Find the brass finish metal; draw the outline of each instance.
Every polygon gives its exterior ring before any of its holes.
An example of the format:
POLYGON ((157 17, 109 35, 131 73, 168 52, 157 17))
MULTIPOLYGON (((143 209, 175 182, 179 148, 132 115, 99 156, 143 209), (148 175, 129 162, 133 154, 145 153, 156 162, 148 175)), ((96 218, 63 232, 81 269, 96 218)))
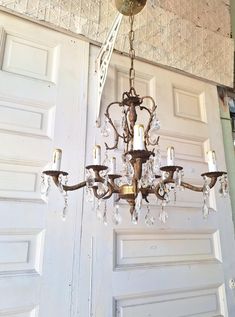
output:
MULTIPOLYGON (((90 165, 85 168, 89 169, 93 169, 95 173, 95 183, 104 183, 107 185, 107 189, 105 193, 101 194, 98 193, 98 186, 96 185, 92 186, 94 194, 97 199, 109 199, 113 194, 117 193, 120 199, 124 199, 129 203, 130 207, 130 212, 133 213, 135 205, 135 199, 137 195, 137 182, 141 177, 142 167, 143 161, 153 153, 149 151, 132 151, 133 157, 135 157, 131 160, 131 164, 133 165, 135 177, 133 180, 133 185, 123 185, 120 187, 115 183, 115 179, 121 178, 121 175, 115 174, 108 175, 109 181, 106 181, 103 177, 99 175, 100 172, 105 170, 108 168, 106 166, 90 165)), ((168 176, 164 180, 160 180, 156 188, 141 188, 139 189, 142 193, 143 198, 148 202, 148 194, 155 194, 159 200, 165 200, 165 193, 160 195, 160 182, 163 184, 175 184, 174 173, 178 170, 182 170, 182 167, 178 166, 166 166, 161 168, 162 171, 168 172, 168 176)), ((227 173, 225 172, 219 171, 217 172, 211 172, 203 173, 201 177, 208 177, 210 180, 209 187, 212 188, 214 187, 216 183, 218 178, 227 173)), ((59 171, 44 171, 43 173, 46 175, 51 176, 56 186, 59 186, 59 175, 67 176, 69 174, 67 172, 59 171)), ((190 190, 198 192, 203 192, 203 186, 196 186, 182 181, 181 186, 190 190)), ((87 186, 85 181, 72 186, 62 185, 65 192, 66 191, 73 191, 81 188, 87 186)), ((161 176, 156 176, 157 178, 161 176)))
POLYGON ((55 177, 59 177, 59 175, 67 176, 68 174, 67 172, 54 170, 46 170, 48 171, 43 171, 43 175, 44 174, 48 176, 55 177))
POLYGON ((123 185, 120 189, 120 193, 123 195, 127 195, 132 194, 133 196, 134 192, 134 187, 131 185, 123 185))
POLYGON ((183 169, 183 167, 179 166, 164 166, 160 168, 161 171, 170 172, 174 172, 178 170, 179 170, 179 171, 183 169))
POLYGON ((201 174, 202 178, 204 176, 211 178, 217 178, 225 174, 227 174, 226 172, 220 171, 216 171, 214 172, 208 172, 201 174))
POLYGON ((85 168, 87 169, 91 169, 98 172, 103 171, 108 169, 108 167, 103 165, 90 165, 85 168))
POLYGON ((138 14, 141 10, 145 7, 147 0, 115 0, 115 4, 118 11, 124 15, 129 16, 133 14, 134 15, 138 14))

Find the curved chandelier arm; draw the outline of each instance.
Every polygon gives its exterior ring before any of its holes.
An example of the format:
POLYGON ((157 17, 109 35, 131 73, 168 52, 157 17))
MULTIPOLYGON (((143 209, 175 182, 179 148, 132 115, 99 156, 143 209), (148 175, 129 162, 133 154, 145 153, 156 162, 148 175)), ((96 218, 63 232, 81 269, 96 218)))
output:
POLYGON ((49 171, 43 171, 43 175, 44 174, 48 176, 51 176, 56 186, 59 187, 64 188, 62 189, 66 192, 69 191, 73 191, 77 190, 86 186, 86 181, 81 182, 77 184, 69 186, 67 185, 62 184, 59 179, 61 175, 64 176, 68 176, 68 174, 67 172, 51 170, 47 170, 49 171))
MULTIPOLYGON (((209 188, 212 189, 215 185, 217 181, 217 179, 223 175, 228 174, 225 172, 210 172, 202 174, 203 177, 206 177, 210 179, 210 181, 208 184, 209 188)), ((186 182, 183 182, 182 180, 181 185, 182 187, 189 190, 197 192, 203 192, 204 188, 204 186, 198 186, 192 185, 186 182)), ((159 182, 156 187, 151 190, 151 193, 154 193, 157 197, 158 199, 163 200, 165 199, 165 192, 163 195, 159 192, 161 188, 161 183, 159 182)), ((169 173, 168 177, 164 180, 163 179, 162 184, 175 184, 175 181, 173 177, 174 176, 174 172, 173 171, 169 171, 169 173)))
POLYGON ((105 144, 106 150, 112 150, 117 148, 119 140, 119 138, 125 138, 120 134, 118 133, 117 129, 114 124, 111 118, 109 113, 109 109, 114 105, 119 105, 119 107, 123 107, 123 104, 120 102, 113 102, 109 104, 104 115, 108 120, 109 123, 112 127, 115 133, 115 137, 114 144, 111 148, 106 142, 105 144))
MULTIPOLYGON (((112 196, 113 192, 113 190, 112 186, 108 181, 107 184, 106 184, 108 188, 106 192, 105 190, 105 193, 99 194, 98 191, 98 186, 94 186, 92 187, 94 195, 97 199, 108 199, 112 196)), ((96 182, 105 183, 105 182, 104 178, 101 182, 100 178, 99 180, 96 180, 96 182)))
MULTIPOLYGON (((181 183, 181 184, 183 187, 193 191, 199 192, 203 192, 204 187, 202 186, 198 186, 192 185, 188 183, 184 182, 181 183)), ((208 183, 208 186, 211 188, 213 188, 215 185, 219 176, 221 176, 226 173, 215 172, 215 173, 219 173, 219 175, 210 176, 206 175, 204 175, 210 178, 210 183, 208 183)), ((207 174, 209 174, 208 172, 207 174)))
POLYGON ((154 100, 151 96, 145 96, 143 97, 142 98, 142 103, 145 99, 149 99, 152 103, 152 105, 151 110, 144 106, 140 106, 140 109, 143 110, 143 109, 147 111, 149 114, 149 119, 145 132, 145 139, 147 144, 150 145, 154 146, 158 144, 159 138, 154 142, 152 142, 150 141, 149 132, 151 128, 151 124, 153 120, 157 106, 154 100))

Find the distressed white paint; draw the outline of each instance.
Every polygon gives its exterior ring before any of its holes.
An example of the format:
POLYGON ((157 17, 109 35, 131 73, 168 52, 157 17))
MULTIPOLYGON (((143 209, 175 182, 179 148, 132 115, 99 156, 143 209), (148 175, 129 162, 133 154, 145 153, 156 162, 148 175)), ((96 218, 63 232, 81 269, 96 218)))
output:
POLYGON ((73 38, 0 12, 0 22, 2 29, 2 40, 0 45, 2 60, 0 76, 0 238, 0 317, 29 317, 70 316, 74 252, 73 247, 76 235, 80 235, 79 225, 82 207, 82 191, 70 197, 69 202, 70 211, 66 222, 62 221, 63 198, 57 189, 52 189, 49 206, 45 204, 40 196, 41 172, 52 158, 53 148, 60 147, 64 152, 62 167, 72 173, 71 182, 75 181, 78 175, 83 176, 84 147, 86 124, 86 97, 89 51, 89 45, 73 38), (74 161, 75 156, 78 161, 74 161))
POLYGON ((209 289, 193 290, 188 290, 185 292, 179 292, 167 294, 143 294, 140 297, 116 300, 115 307, 115 317, 130 317, 132 316, 141 317, 145 315, 150 317, 155 316, 156 312, 160 312, 162 316, 173 317, 179 317, 199 315, 202 317, 224 316, 224 307, 223 298, 221 295, 220 287, 208 288, 209 289))
POLYGON ((190 232, 180 233, 159 234, 152 231, 149 228, 142 231, 120 231, 118 230, 114 232, 114 269, 120 269, 137 268, 140 266, 148 267, 161 265, 162 266, 171 264, 175 265, 178 263, 193 263, 209 261, 220 261, 221 255, 218 232, 196 232, 195 234, 190 232))
POLYGON ((14 100, 11 100, 7 98, 0 98, 0 130, 4 131, 8 133, 16 133, 21 134, 32 135, 38 137, 53 138, 53 130, 55 115, 55 108, 54 106, 39 104, 39 105, 32 102, 28 104, 20 103, 14 100))
POLYGON ((39 79, 52 82, 56 81, 56 75, 58 68, 57 62, 58 50, 58 46, 51 47, 40 44, 40 41, 36 42, 35 41, 22 38, 19 36, 14 35, 9 32, 5 36, 5 46, 2 65, 2 70, 25 76, 27 76, 35 79, 39 79))

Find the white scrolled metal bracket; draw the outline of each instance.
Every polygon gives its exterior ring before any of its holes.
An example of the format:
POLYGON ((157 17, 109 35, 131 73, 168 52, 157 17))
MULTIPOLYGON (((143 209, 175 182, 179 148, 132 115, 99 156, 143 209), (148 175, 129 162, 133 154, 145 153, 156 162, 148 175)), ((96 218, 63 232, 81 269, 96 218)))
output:
POLYGON ((119 31, 123 16, 121 13, 118 13, 111 28, 105 41, 102 46, 98 55, 95 62, 96 63, 95 67, 95 71, 97 78, 97 85, 96 108, 96 126, 100 128, 101 121, 100 123, 100 118, 101 98, 102 94, 106 80, 110 61, 113 51, 117 36, 119 31))
MULTIPOLYGON (((107 75, 108 69, 113 50, 123 17, 123 15, 128 16, 132 14, 136 15, 145 7, 147 0, 115 0, 116 7, 119 12, 117 15, 105 41, 102 46, 96 60, 95 70, 97 78, 97 85, 96 108, 96 126, 100 128, 100 118, 101 98, 107 75)), ((156 6, 155 0, 149 0, 152 7, 156 6)))

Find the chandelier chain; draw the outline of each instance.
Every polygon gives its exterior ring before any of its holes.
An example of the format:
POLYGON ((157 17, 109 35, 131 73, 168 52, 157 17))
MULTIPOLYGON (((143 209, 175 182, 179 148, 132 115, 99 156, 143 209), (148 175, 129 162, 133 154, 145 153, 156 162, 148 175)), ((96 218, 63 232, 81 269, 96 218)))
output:
POLYGON ((134 16, 132 13, 129 18, 130 25, 129 38, 130 49, 129 50, 129 54, 131 61, 131 66, 129 72, 129 80, 130 90, 132 90, 134 89, 135 73, 134 64, 135 54, 134 45, 135 33, 133 28, 134 22, 134 16))

